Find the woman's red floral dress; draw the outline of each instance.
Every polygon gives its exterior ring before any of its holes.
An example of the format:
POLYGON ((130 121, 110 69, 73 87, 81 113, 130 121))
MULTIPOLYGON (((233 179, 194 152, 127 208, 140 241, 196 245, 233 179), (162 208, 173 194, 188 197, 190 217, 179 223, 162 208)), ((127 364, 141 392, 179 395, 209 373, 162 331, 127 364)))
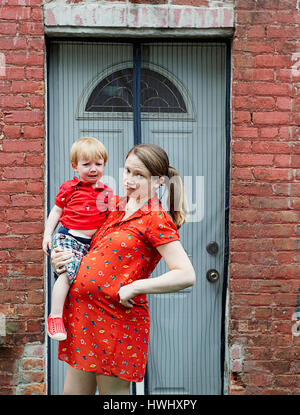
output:
POLYGON ((94 235, 89 253, 83 258, 78 274, 71 288, 65 303, 64 314, 64 320, 68 335, 67 339, 59 344, 59 359, 65 361, 76 369, 114 376, 131 381, 138 382, 142 381, 145 373, 147 356, 150 325, 149 313, 146 294, 140 295, 134 298, 135 305, 130 310, 119 303, 118 292, 121 286, 128 284, 138 279, 144 279, 149 277, 162 257, 154 247, 180 239, 178 233, 171 218, 163 209, 156 195, 151 199, 140 209, 124 221, 122 221, 126 199, 122 198, 118 199, 114 210, 110 212, 106 222, 94 235))

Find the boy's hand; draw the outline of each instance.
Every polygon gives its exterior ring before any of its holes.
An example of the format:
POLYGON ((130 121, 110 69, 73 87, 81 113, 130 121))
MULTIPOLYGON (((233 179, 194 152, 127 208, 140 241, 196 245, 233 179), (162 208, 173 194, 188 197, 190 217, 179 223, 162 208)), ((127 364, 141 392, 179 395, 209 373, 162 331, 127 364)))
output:
POLYGON ((49 255, 49 249, 51 252, 52 244, 52 236, 50 235, 45 235, 43 239, 43 245, 42 243, 43 250, 46 255, 49 255))

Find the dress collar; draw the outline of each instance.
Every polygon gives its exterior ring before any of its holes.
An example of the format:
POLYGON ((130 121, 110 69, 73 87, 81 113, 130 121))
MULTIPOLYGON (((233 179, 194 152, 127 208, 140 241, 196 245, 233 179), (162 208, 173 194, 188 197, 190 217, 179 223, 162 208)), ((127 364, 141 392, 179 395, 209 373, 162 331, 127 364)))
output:
POLYGON ((145 202, 143 206, 133 213, 133 214, 123 221, 121 220, 124 216, 125 212, 125 208, 128 198, 126 197, 122 197, 120 198, 116 207, 116 211, 118 211, 118 217, 115 223, 120 222, 125 222, 142 216, 152 211, 158 211, 162 210, 162 208, 161 203, 156 194, 155 195, 146 202, 145 202))

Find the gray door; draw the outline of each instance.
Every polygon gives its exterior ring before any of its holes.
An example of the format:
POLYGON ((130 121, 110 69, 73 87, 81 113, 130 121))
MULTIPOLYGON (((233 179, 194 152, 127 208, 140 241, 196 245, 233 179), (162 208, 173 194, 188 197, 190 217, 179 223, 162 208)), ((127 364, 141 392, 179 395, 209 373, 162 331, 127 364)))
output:
MULTIPOLYGON (((171 294, 149 296, 151 319, 150 343, 146 379, 146 393, 151 394, 219 394, 221 390, 221 376, 220 361, 225 220, 224 214, 225 198, 225 74, 226 48, 225 44, 201 43, 150 43, 142 45, 141 107, 141 141, 156 143, 163 147, 169 155, 171 164, 178 168, 183 177, 190 211, 189 223, 180 230, 181 240, 196 270, 197 282, 194 288, 171 294), (220 277, 215 283, 209 282, 206 277, 207 270, 218 270, 220 277), (217 242, 219 249, 216 255, 209 254, 206 249, 208 242, 217 242)), ((49 72, 49 202, 52 207, 59 183, 74 176, 68 161, 68 151, 73 141, 84 135, 94 136, 102 140, 108 149, 109 161, 105 171, 106 181, 117 193, 121 194, 120 181, 124 157, 133 144, 133 121, 132 80, 130 76, 132 65, 132 44, 56 42, 51 45, 49 72)), ((50 354, 51 394, 61 394, 64 375, 63 363, 57 361, 57 344, 51 341, 50 354)), ((153 275, 158 275, 166 270, 163 260, 153 275)), ((161 197, 165 204, 165 196, 162 191, 161 197)))

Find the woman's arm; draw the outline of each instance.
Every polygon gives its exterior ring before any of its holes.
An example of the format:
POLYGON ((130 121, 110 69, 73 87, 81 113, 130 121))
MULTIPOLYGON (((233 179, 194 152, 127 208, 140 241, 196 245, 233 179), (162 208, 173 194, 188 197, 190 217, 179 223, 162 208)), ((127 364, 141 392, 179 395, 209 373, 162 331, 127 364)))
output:
POLYGON ((122 287, 119 291, 120 303, 127 307, 132 307, 132 303, 130 300, 137 295, 142 294, 157 294, 175 292, 194 285, 196 278, 194 269, 184 249, 179 241, 175 241, 162 245, 156 247, 156 248, 165 261, 170 271, 163 274, 158 277, 138 280, 132 283, 122 287))

